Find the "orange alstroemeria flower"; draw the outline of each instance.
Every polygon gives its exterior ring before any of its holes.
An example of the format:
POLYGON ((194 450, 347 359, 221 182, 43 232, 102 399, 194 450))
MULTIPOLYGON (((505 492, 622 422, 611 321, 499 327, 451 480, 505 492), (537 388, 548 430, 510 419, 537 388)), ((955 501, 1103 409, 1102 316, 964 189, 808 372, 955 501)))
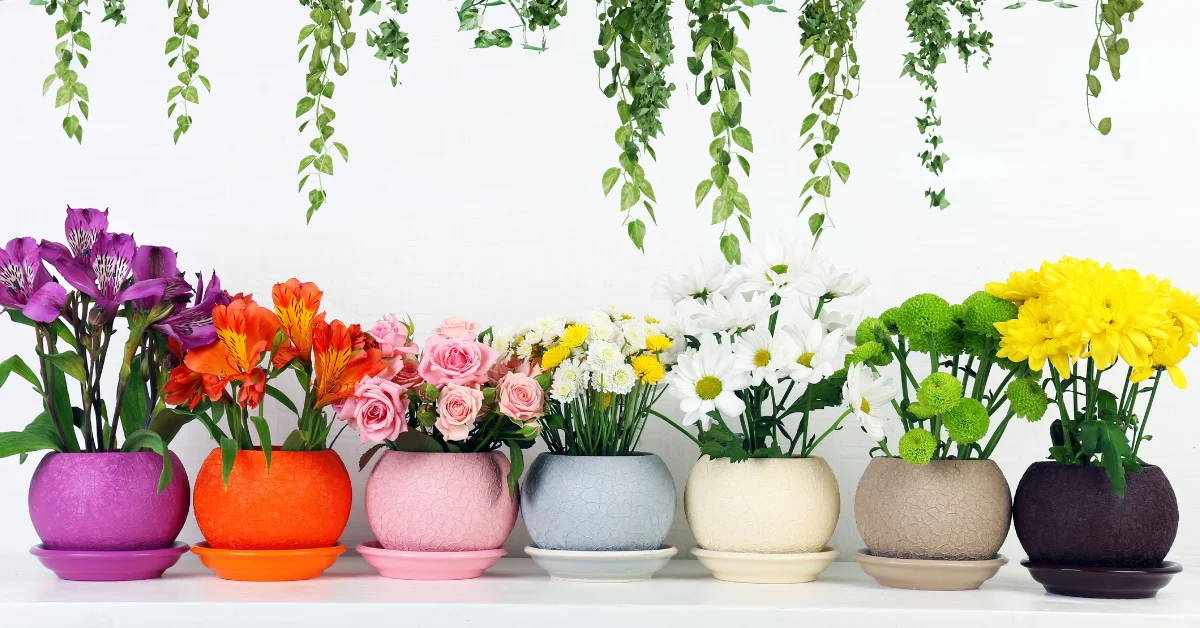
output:
POLYGON ((364 377, 371 377, 383 371, 386 367, 381 358, 383 353, 376 347, 365 347, 365 337, 359 325, 347 326, 338 319, 329 324, 321 320, 316 323, 313 332, 313 343, 315 371, 315 397, 314 408, 320 408, 353 394, 356 383, 364 377))
POLYGON ((289 342, 279 347, 273 359, 273 364, 278 370, 297 357, 305 362, 311 361, 312 338, 315 325, 325 320, 325 312, 318 312, 323 294, 314 283, 300 281, 294 278, 285 282, 277 284, 271 289, 275 313, 289 342))
MULTIPOLYGON (((212 310, 214 325, 218 340, 212 344, 189 351, 184 360, 186 367, 206 376, 203 380, 205 391, 212 398, 230 380, 240 380, 256 387, 257 378, 261 373, 260 363, 264 352, 269 351, 280 326, 278 319, 271 311, 256 304, 250 296, 232 300, 228 305, 218 305, 212 310)), ((248 396, 238 402, 250 401, 253 396, 248 396)))

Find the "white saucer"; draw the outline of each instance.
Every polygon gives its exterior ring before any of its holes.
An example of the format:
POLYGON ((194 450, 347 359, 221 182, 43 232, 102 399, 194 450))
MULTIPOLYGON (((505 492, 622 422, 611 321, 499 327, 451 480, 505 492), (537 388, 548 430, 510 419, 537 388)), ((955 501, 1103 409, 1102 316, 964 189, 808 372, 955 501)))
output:
POLYGON ((828 547, 822 552, 781 554, 728 552, 708 550, 697 547, 691 550, 701 564, 712 572, 714 578, 725 581, 747 583, 780 584, 802 583, 811 582, 833 562, 838 555, 838 551, 828 547))
POLYGON ((637 582, 648 580, 658 571, 662 569, 677 552, 674 547, 666 546, 655 550, 625 551, 581 551, 553 550, 527 546, 525 551, 539 567, 547 571, 552 579, 573 582, 606 582, 610 583, 637 582))

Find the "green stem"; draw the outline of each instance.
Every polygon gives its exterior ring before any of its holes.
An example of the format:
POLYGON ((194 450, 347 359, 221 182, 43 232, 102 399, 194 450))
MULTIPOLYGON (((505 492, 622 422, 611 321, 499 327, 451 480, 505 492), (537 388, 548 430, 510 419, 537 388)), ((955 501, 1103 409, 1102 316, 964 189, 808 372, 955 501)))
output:
POLYGON ((1005 417, 994 431, 981 455, 981 459, 988 459, 997 446, 1001 437, 1006 429, 1011 419, 1015 416, 1015 412, 1010 408, 1005 417))
POLYGON ((68 440, 61 420, 56 411, 54 400, 55 393, 54 388, 53 368, 43 356, 48 353, 47 336, 51 332, 48 326, 39 324, 35 330, 40 351, 38 358, 42 379, 44 383, 43 390, 43 397, 48 413, 64 447, 68 449, 68 440))
POLYGON ((806 449, 802 450, 801 457, 807 458, 826 437, 838 428, 845 417, 851 414, 851 410, 845 410, 842 414, 836 421, 832 423, 828 429, 810 443, 806 449))
POLYGON ((664 415, 650 408, 647 412, 656 416, 667 423, 686 436, 695 443, 697 447, 701 447, 701 443, 696 437, 683 427, 676 422, 664 415))
POLYGON ((1138 451, 1144 435, 1146 426, 1161 379, 1163 369, 1159 368, 1156 373, 1154 384, 1151 390, 1151 395, 1139 426, 1137 437, 1132 449, 1131 456, 1131 460, 1138 460, 1138 451))

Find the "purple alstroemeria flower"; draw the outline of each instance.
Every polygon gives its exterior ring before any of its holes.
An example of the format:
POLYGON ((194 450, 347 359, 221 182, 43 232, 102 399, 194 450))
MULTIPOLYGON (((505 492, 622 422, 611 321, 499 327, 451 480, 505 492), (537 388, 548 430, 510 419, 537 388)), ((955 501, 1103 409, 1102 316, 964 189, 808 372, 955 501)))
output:
MULTIPOLYGON (((192 289, 189 283, 183 278, 183 274, 178 271, 176 254, 168 247, 143 245, 137 247, 133 260, 132 272, 134 280, 138 282, 156 279, 161 279, 167 281, 160 300, 173 302, 173 312, 177 312, 191 301, 192 289)), ((149 310, 158 304, 158 300, 149 298, 139 300, 137 306, 143 310, 149 310)))
POLYGON ((66 300, 66 291, 63 286, 55 282, 43 264, 40 247, 35 239, 26 237, 12 239, 0 253, 0 306, 20 310, 26 317, 41 323, 49 323, 58 318, 66 300))
POLYGON ((147 299, 156 303, 161 300, 167 282, 163 279, 133 280, 132 273, 133 260, 137 247, 133 236, 125 234, 99 233, 90 250, 90 261, 74 256, 64 257, 65 247, 44 242, 43 246, 54 253, 46 258, 59 272, 68 283, 84 294, 92 298, 110 320, 118 309, 125 301, 147 299))
POLYGON ((214 271, 206 287, 201 276, 198 272, 195 293, 195 305, 184 309, 155 324, 154 328, 179 342, 184 351, 210 344, 217 339, 213 323, 212 312, 215 305, 228 305, 231 301, 230 297, 222 291, 219 279, 214 271))
POLYGON ((68 207, 65 228, 67 243, 72 256, 90 261, 92 249, 99 235, 107 232, 108 224, 108 210, 100 210, 88 208, 78 209, 68 207))

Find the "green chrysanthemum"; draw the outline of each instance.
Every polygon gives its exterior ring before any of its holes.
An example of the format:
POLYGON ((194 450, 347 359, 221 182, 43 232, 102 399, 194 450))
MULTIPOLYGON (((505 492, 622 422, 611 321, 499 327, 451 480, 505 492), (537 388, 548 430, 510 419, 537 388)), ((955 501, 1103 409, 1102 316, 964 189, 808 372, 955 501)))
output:
MULTIPOLYGON (((950 326, 934 333, 934 340, 939 356, 951 356, 960 354, 964 351, 963 332, 958 325, 952 322, 950 326)), ((927 336, 915 336, 909 338, 909 346, 911 350, 925 353, 929 352, 929 345, 927 336)))
POLYGON ((963 387, 959 380, 949 373, 936 372, 930 375, 922 381, 917 391, 917 397, 919 402, 926 411, 935 414, 942 414, 956 407, 963 398, 963 387))
POLYGON ((930 333, 937 334, 946 330, 953 326, 953 315, 949 304, 942 298, 929 293, 914 296, 905 301, 901 306, 897 323, 900 333, 911 339, 923 339, 930 333))
POLYGON ((1017 317, 1017 306, 1010 302, 992 295, 984 291, 978 291, 967 298, 963 303, 966 311, 963 320, 965 329, 973 333, 999 341, 1001 335, 994 324, 1010 320, 1017 317))
POLYGON ((987 410, 980 401, 972 398, 966 398, 944 415, 944 424, 948 430, 950 439, 956 442, 969 445, 976 442, 985 436, 989 428, 990 420, 987 410))
POLYGON ((856 345, 861 346, 873 341, 877 341, 876 330, 882 330, 884 334, 888 333, 885 325, 877 318, 871 317, 867 317, 860 323, 855 332, 854 340, 856 345))
POLYGON ((895 335, 899 333, 898 321, 900 317, 900 308, 896 307, 892 307, 882 312, 879 317, 879 321, 883 324, 890 334, 895 335))
POLYGON ((898 445, 900 457, 911 464, 918 465, 927 464, 931 459, 937 447, 937 441, 931 432, 921 428, 915 428, 910 430, 901 437, 898 445))
POLYGON ((918 402, 910 404, 906 410, 917 418, 923 420, 930 419, 937 414, 934 412, 930 411, 930 409, 918 402))
POLYGON ((1047 410, 1049 401, 1048 397, 1037 378, 1029 377, 1012 381, 1006 388, 1006 394, 1009 400, 1011 410, 1019 417, 1024 418, 1031 422, 1039 421, 1047 410))

